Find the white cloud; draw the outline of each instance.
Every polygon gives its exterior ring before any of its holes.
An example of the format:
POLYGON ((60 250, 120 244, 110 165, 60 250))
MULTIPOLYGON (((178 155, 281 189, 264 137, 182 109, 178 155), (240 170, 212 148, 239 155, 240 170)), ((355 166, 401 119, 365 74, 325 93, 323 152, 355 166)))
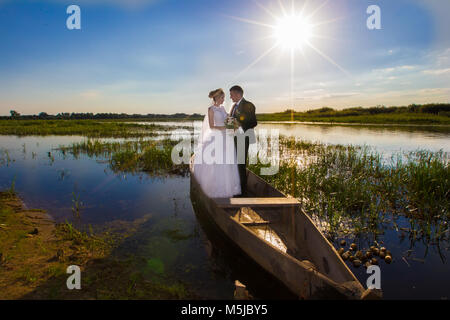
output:
POLYGON ((427 74, 436 75, 449 74, 450 72, 450 68, 445 68, 447 69, 442 69, 428 70, 424 70, 423 73, 427 74))
POLYGON ((430 95, 428 94, 435 95, 444 95, 449 93, 450 92, 450 88, 427 88, 419 90, 419 94, 426 95, 430 95))
POLYGON ((397 72, 414 70, 418 67, 417 66, 407 65, 401 65, 403 66, 398 66, 394 67, 379 69, 373 69, 373 72, 378 73, 395 73, 397 72))
POLYGON ((81 92, 79 95, 84 98, 87 99, 93 99, 97 98, 102 94, 99 91, 95 90, 86 90, 88 91, 81 92))
POLYGON ((305 94, 300 97, 297 97, 296 100, 319 100, 332 99, 336 99, 352 97, 359 95, 361 93, 355 92, 342 92, 330 93, 316 94, 325 91, 323 90, 309 90, 311 91, 306 91, 305 94))

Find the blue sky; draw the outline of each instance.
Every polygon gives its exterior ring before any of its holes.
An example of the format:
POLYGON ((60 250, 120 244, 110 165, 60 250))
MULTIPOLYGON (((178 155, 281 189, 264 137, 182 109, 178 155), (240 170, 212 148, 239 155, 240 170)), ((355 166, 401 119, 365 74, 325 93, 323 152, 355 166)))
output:
MULTIPOLYGON (((316 27, 311 42, 316 50, 308 46, 295 51, 293 67, 289 50, 276 48, 252 66, 254 61, 273 46, 275 40, 266 37, 274 32, 270 27, 243 22, 235 17, 276 26, 275 18, 291 10, 291 0, 148 0, 33 0, 0 0, 0 115, 8 115, 11 108, 23 114, 70 112, 157 113, 204 113, 210 102, 207 96, 210 90, 220 87, 227 89, 234 84, 243 85, 248 99, 256 104, 258 112, 273 112, 293 108, 303 110, 327 106, 335 108, 382 105, 406 105, 411 103, 450 102, 450 38, 445 34, 449 29, 450 1, 432 0, 307 0, 304 12, 307 16, 321 6, 310 19, 312 23, 329 22, 316 27), (75 3, 81 7, 81 30, 67 30, 66 25, 66 7, 75 3), (380 5, 382 30, 367 30, 367 7, 373 4, 380 5)), ((306 1, 296 0, 293 7, 299 12, 306 1)))

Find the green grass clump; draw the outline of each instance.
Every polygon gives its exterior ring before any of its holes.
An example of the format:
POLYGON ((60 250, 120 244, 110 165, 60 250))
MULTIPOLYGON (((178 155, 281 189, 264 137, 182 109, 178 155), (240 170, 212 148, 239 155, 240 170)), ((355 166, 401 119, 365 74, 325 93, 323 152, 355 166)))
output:
POLYGON ((188 175, 188 164, 183 164, 177 165, 172 162, 172 149, 179 142, 168 139, 160 140, 145 140, 141 139, 134 141, 112 142, 102 142, 90 139, 80 143, 75 143, 69 146, 59 146, 58 150, 64 154, 69 153, 78 158, 81 154, 85 154, 91 157, 103 157, 108 159, 111 169, 115 172, 126 172, 130 173, 145 172, 154 175, 164 175, 169 174, 184 175, 188 175))
MULTIPOLYGON (((317 216, 328 224, 328 233, 332 236, 344 233, 349 230, 356 234, 369 233, 376 235, 384 232, 381 224, 388 215, 400 215, 428 222, 431 231, 438 230, 440 225, 445 225, 450 218, 450 174, 449 157, 445 152, 416 151, 393 156, 389 162, 383 161, 382 155, 367 148, 313 144, 282 138, 280 144, 284 154, 289 151, 291 155, 281 161, 279 172, 272 176, 261 177, 277 188, 300 199, 308 212, 317 216), (298 166, 295 154, 308 159, 306 165, 298 166)), ((249 166, 251 170, 258 173, 263 164, 249 166)), ((434 237, 440 237, 443 233, 435 232, 434 237)))

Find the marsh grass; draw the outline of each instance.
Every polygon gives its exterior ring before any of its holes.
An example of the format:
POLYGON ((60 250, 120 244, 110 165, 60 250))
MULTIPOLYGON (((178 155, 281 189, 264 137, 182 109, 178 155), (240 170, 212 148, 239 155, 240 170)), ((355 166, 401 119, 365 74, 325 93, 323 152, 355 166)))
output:
POLYGON ((19 136, 34 135, 40 135, 44 136, 51 135, 78 135, 90 137, 131 137, 154 136, 158 135, 154 131, 158 130, 163 131, 171 130, 171 127, 152 124, 124 123, 125 122, 86 120, 0 120, 0 134, 7 135, 15 135, 19 136))
POLYGON ((450 125, 450 117, 446 114, 443 113, 439 115, 427 113, 415 113, 403 112, 391 113, 369 114, 358 114, 358 111, 347 112, 335 111, 322 112, 318 110, 315 112, 296 112, 292 113, 288 111, 279 113, 265 114, 257 114, 257 121, 292 121, 315 122, 344 123, 377 124, 413 124, 450 125))
POLYGON ((15 186, 16 176, 14 176, 13 181, 12 179, 11 185, 9 189, 8 191, 7 189, 7 192, 11 197, 16 195, 15 186))
POLYGON ((11 159, 10 155, 8 150, 3 148, 0 148, 0 165, 4 165, 9 166, 10 163, 16 161, 13 159, 11 159))
POLYGON ((172 162, 171 155, 172 149, 179 142, 170 139, 158 140, 147 140, 141 139, 133 141, 109 142, 89 139, 80 143, 75 143, 68 146, 59 146, 58 150, 63 154, 70 153, 76 158, 83 154, 93 157, 100 157, 108 159, 110 168, 114 172, 132 173, 145 172, 152 175, 180 175, 184 176, 188 174, 188 165, 185 164, 177 165, 172 162))
POLYGON ((77 219, 81 219, 81 211, 83 204, 80 200, 80 196, 78 193, 77 195, 75 191, 73 192, 72 193, 72 212, 75 218, 77 219))
MULTIPOLYGON (((283 154, 290 154, 281 160, 279 174, 261 177, 277 188, 300 199, 306 211, 320 219, 326 227, 326 234, 332 239, 350 234, 354 237, 369 234, 374 240, 379 235, 384 233, 385 222, 398 215, 411 219, 411 229, 414 236, 423 236, 431 241, 441 239, 444 235, 449 217, 450 199, 449 195, 450 185, 449 155, 443 152, 433 152, 421 150, 392 156, 389 162, 383 161, 383 155, 364 147, 324 145, 295 140, 294 138, 282 138, 279 143, 283 154), (299 165, 297 157, 307 157, 306 165, 299 165)), ((250 165, 251 170, 258 172, 262 165, 250 165)))

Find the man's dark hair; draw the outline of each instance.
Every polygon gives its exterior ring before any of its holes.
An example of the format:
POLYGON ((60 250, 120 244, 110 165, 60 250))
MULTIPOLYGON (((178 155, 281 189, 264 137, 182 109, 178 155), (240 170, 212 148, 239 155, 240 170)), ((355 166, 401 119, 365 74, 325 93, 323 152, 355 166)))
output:
POLYGON ((241 87, 237 85, 233 86, 230 90, 230 91, 234 91, 239 93, 241 93, 239 94, 243 96, 244 92, 242 88, 243 87, 241 87))

